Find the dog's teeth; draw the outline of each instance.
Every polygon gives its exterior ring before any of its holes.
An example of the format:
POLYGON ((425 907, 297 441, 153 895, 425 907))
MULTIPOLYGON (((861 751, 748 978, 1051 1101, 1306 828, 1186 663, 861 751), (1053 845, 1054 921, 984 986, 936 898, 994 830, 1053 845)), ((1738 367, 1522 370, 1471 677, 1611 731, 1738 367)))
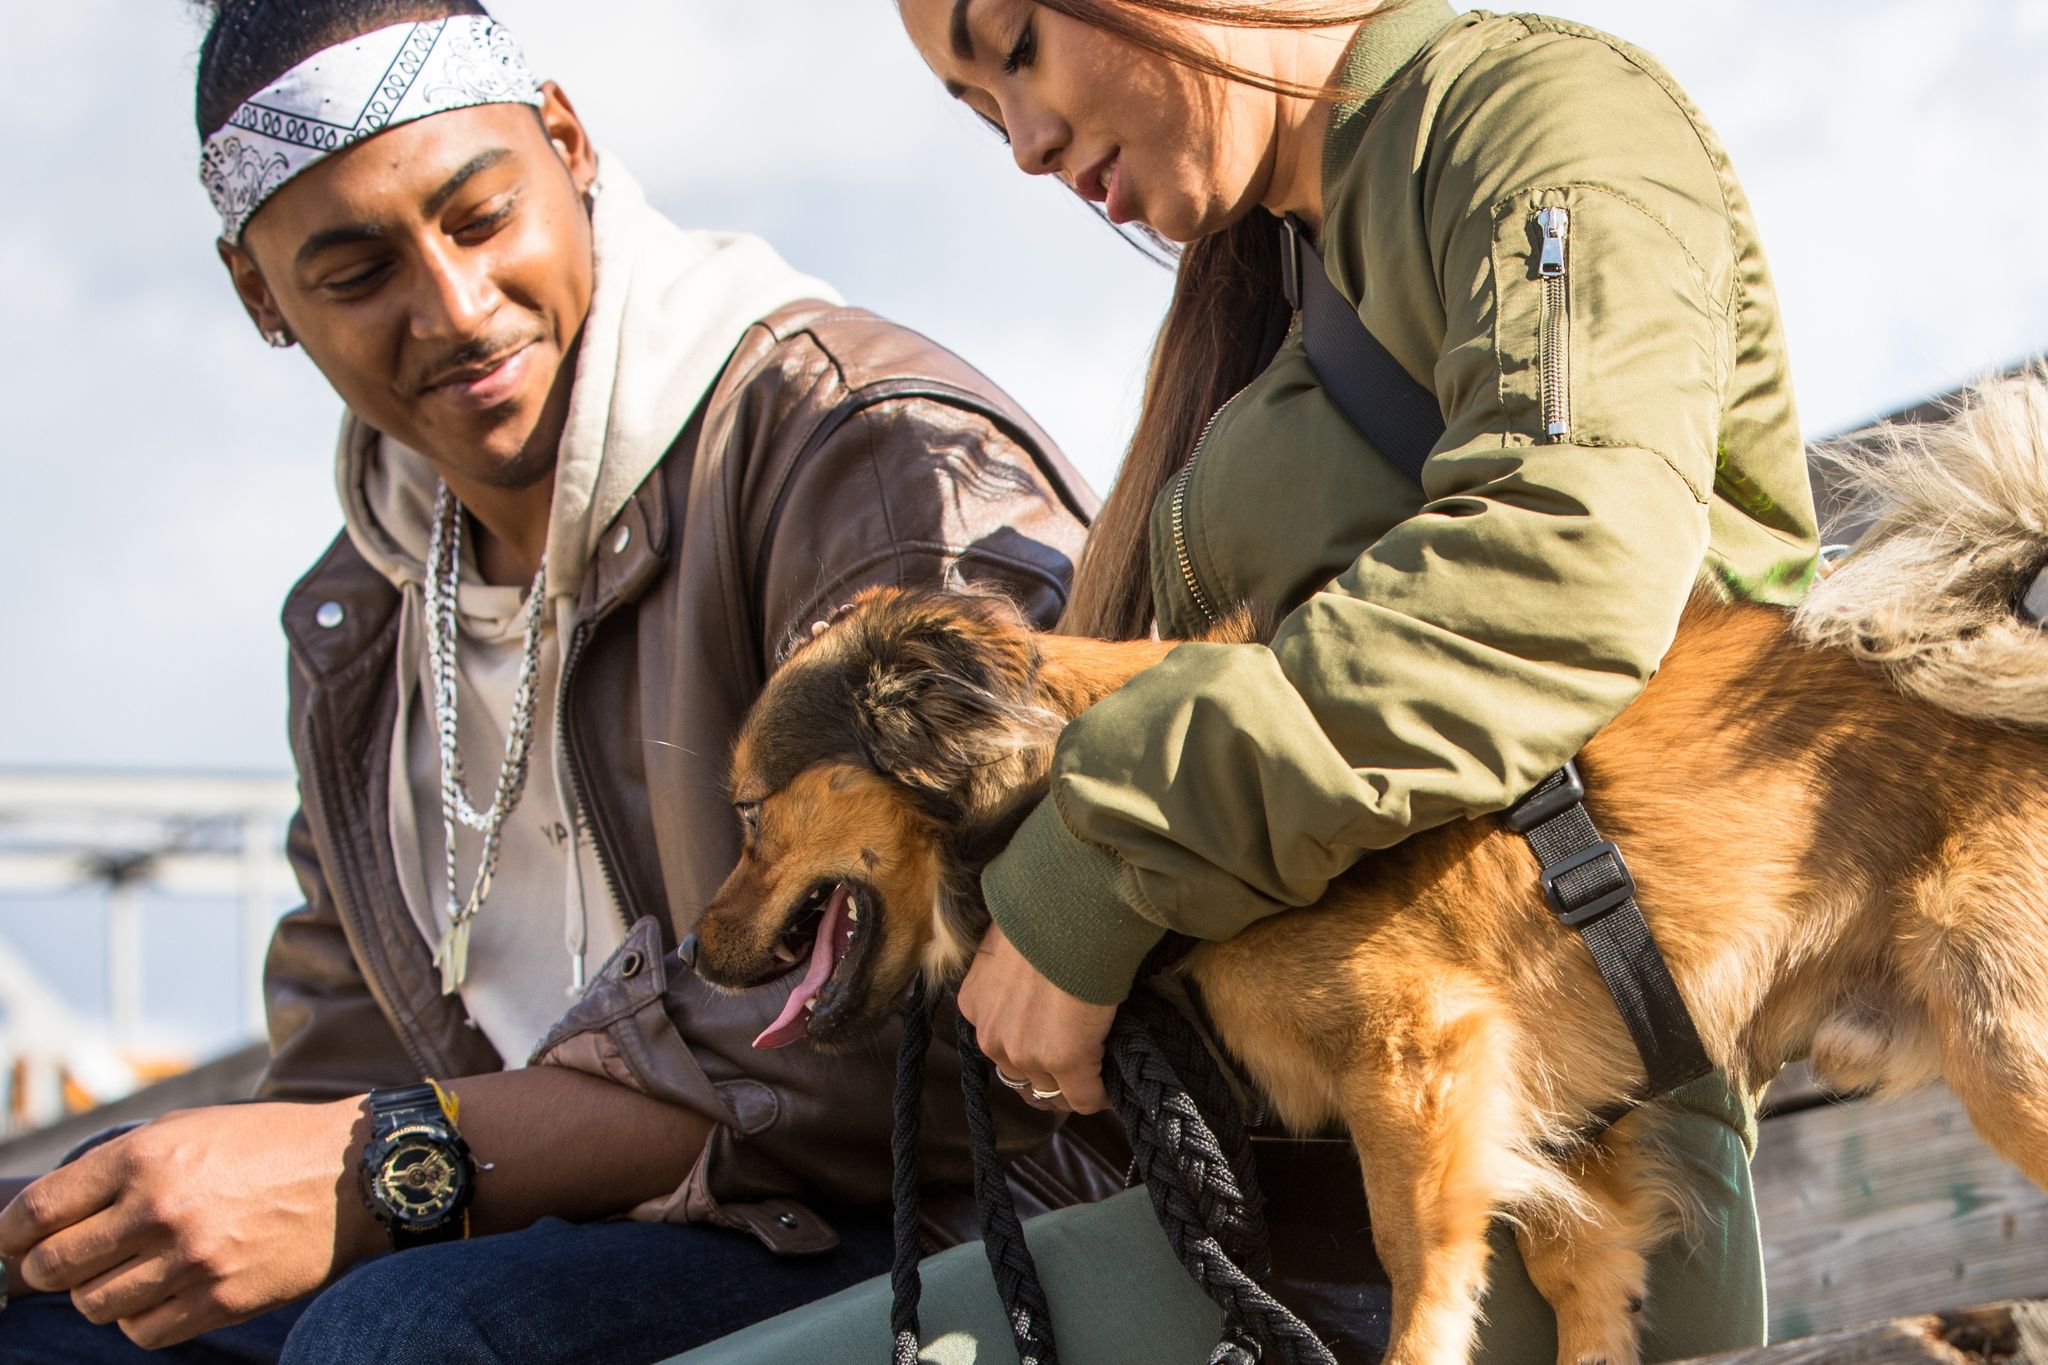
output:
POLYGON ((785 945, 778 943, 774 949, 774 955, 779 964, 786 965, 793 965, 797 960, 796 955, 785 945))
POLYGON ((815 1010, 817 1002, 815 997, 806 1000, 803 1007, 806 1012, 811 1012, 815 1010))
POLYGON ((860 914, 860 904, 857 897, 849 896, 847 917, 849 922, 857 922, 860 914))

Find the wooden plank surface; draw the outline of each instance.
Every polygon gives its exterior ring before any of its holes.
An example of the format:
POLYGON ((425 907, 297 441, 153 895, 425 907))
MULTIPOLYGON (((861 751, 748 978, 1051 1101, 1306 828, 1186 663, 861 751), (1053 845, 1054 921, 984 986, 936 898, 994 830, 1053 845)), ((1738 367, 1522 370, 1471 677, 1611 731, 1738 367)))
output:
POLYGON ((1954 1096, 1937 1086, 1894 1100, 1824 1104, 1771 1118, 1763 1124, 1754 1172, 1764 1240, 1772 1341, 1795 1338, 1914 1313, 1926 1313, 2003 1300, 2048 1298, 2048 1197, 1978 1140, 1954 1096))
POLYGON ((2037 1302, 2009 1302, 1845 1328, 1760 1348, 1703 1358, 1691 1365, 1924 1365, 1935 1361, 1945 1365, 2048 1365, 2048 1304, 2037 1302))

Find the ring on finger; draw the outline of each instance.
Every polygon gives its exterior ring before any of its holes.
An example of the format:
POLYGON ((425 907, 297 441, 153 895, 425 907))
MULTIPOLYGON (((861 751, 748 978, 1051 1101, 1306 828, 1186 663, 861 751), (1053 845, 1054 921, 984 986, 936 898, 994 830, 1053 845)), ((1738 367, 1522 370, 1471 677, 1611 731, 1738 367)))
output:
POLYGON ((998 1066, 993 1069, 996 1077, 1001 1084, 1014 1091, 1021 1092, 1034 1088, 1029 1080, 1011 1077, 998 1066))
POLYGON ((1058 1100, 1063 1097, 1063 1092, 1059 1087, 1043 1092, 1034 1085, 1029 1087, 1028 1094, 1031 1099, 1043 1102, 1058 1100))

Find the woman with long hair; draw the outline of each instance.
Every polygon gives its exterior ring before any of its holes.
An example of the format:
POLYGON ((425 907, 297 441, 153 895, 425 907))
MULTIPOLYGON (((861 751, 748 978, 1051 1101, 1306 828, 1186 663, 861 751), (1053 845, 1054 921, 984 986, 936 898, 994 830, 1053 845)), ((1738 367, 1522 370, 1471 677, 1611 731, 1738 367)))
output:
MULTIPOLYGON (((958 997, 1000 1071, 1058 1107, 1100 1109, 1103 1038, 1142 961, 1168 930, 1221 940, 1274 913, 1309 904, 1360 858, 1430 826, 1504 810, 1568 759, 1643 688, 1696 590, 1790 603, 1812 578, 1818 545, 1777 305, 1747 203, 1718 140, 1670 77, 1646 54, 1581 26, 1537 17, 1458 14, 1442 0, 898 0, 908 35, 947 90, 999 130, 1025 173, 1056 176, 1112 219, 1181 245, 1177 282, 1127 457, 1090 542, 1064 627, 1088 634, 1194 636, 1238 602, 1278 624, 1270 645, 1188 644, 1087 713, 1060 740, 1051 790, 983 880, 994 922, 958 997), (1347 306, 1440 411, 1445 427, 1414 482, 1334 402, 1290 317, 1282 224, 1291 218, 1347 306)), ((1690 1174, 1697 1213, 1653 1261, 1643 1351, 1652 1360, 1731 1349, 1762 1339, 1762 1273, 1748 1169, 1754 1104, 1711 1075, 1658 1101, 1666 1141, 1690 1174)), ((1116 1244, 1108 1223, 1148 1216, 1128 1197, 1060 1218, 1042 1259, 1067 1360, 1187 1360, 1213 1325, 1169 1258, 1116 1244), (1110 1310, 1061 1314, 1061 1247, 1116 1246, 1110 1310)), ((1490 1323, 1403 1321, 1398 1275, 1393 1329, 1398 1360, 1547 1360, 1557 1348, 1548 1306, 1530 1289, 1511 1238, 1495 1229, 1493 1264, 1458 1268, 1490 1323)), ((1397 1211, 1409 1219, 1453 1218, 1458 1170, 1443 1170, 1439 1206, 1397 1211)), ((786 1321, 762 1328, 788 1356, 803 1354, 786 1321)), ((1003 1335, 991 1296, 975 1330, 1003 1335)), ((820 1342, 851 1328, 812 1318, 820 1342)), ((704 1358, 744 1359, 737 1341, 704 1358)))

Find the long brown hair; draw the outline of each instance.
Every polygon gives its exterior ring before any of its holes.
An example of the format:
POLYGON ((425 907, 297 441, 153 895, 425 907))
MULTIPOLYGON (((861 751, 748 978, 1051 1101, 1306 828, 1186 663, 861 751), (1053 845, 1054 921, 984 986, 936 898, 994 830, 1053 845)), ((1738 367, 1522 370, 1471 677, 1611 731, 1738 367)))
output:
MULTIPOLYGON (((1151 511, 1159 494, 1189 455, 1210 415, 1251 379, 1290 316, 1281 291, 1279 225, 1263 208, 1255 208, 1231 226, 1191 244, 1180 253, 1174 294, 1152 352, 1138 421, 1122 464, 1082 555, 1070 600, 1059 630, 1111 639, 1145 635, 1152 616, 1148 533, 1151 511)), ((1306 0, 1033 0, 1038 4, 1200 71, 1282 94, 1336 102, 1351 93, 1340 88, 1300 86, 1229 64, 1190 39, 1183 21, 1194 20, 1245 27, 1312 28, 1365 21, 1379 6, 1306 0)))

